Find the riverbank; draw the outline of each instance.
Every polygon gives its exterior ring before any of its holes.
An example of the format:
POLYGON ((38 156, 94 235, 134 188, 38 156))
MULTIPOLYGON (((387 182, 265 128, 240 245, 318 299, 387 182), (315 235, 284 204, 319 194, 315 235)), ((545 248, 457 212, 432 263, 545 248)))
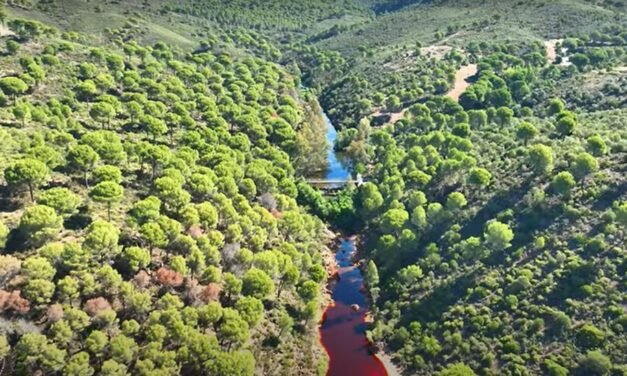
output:
POLYGON ((396 366, 392 361, 392 358, 388 354, 383 352, 378 352, 380 353, 375 354, 375 356, 383 365, 388 376, 401 376, 401 374, 399 370, 396 366))

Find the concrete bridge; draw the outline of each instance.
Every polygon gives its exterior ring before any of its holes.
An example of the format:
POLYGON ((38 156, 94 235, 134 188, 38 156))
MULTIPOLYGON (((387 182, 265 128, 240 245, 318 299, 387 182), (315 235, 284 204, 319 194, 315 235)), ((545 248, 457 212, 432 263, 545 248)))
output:
POLYGON ((312 178, 304 180, 309 184, 322 190, 328 192, 338 191, 344 188, 345 186, 353 184, 359 186, 360 186, 365 182, 359 173, 356 179, 351 178, 345 179, 320 179, 312 178))

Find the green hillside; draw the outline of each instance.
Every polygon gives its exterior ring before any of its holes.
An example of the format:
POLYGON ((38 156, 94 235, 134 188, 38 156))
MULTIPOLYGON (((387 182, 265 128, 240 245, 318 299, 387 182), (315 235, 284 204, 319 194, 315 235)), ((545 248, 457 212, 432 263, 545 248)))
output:
POLYGON ((318 325, 330 297, 327 286, 333 275, 333 232, 356 236, 373 321, 366 324, 368 343, 389 357, 402 375, 534 375, 617 376, 627 374, 627 19, 623 2, 578 0, 534 1, 457 0, 167 1, 10 0, 0 7, 0 375, 325 375, 329 359, 319 341, 318 325), (366 182, 326 194, 303 179, 327 166, 326 126, 321 107, 339 132, 334 147, 366 182))

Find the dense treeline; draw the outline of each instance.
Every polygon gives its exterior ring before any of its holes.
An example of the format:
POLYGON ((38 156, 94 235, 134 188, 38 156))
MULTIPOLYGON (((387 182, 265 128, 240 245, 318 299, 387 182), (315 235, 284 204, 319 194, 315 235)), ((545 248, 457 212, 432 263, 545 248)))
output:
POLYGON ((409 373, 502 374, 603 375, 624 372, 626 338, 623 302, 625 297, 625 216, 627 193, 624 180, 627 135, 624 126, 625 110, 592 113, 531 89, 550 71, 557 71, 549 85, 559 85, 566 76, 587 74, 585 67, 548 65, 541 46, 467 46, 480 70, 474 82, 460 97, 459 104, 447 97, 426 95, 423 102, 407 106, 400 121, 374 131, 366 118, 361 120, 347 142, 349 152, 357 148, 358 168, 369 181, 328 203, 304 189, 300 199, 337 221, 365 228, 363 244, 373 262, 366 269, 378 319, 370 332, 370 340, 383 342, 409 373))
POLYGON ((209 50, 194 54, 180 54, 163 43, 147 47, 131 41, 92 47, 75 42, 74 34, 61 34, 36 22, 14 19, 7 24, 16 35, 6 40, 7 51, 2 57, 0 108, 2 144, 0 162, 5 184, 2 196, 0 275, 1 314, 0 347, 4 371, 14 374, 159 374, 164 375, 208 373, 238 375, 287 373, 298 374, 314 373, 322 360, 311 332, 321 310, 320 290, 327 276, 321 259, 323 222, 300 209, 295 202, 297 191, 291 158, 306 144, 296 132, 306 122, 294 79, 277 65, 252 57, 237 57, 209 50))
POLYGON ((319 0, 303 2, 287 2, 278 0, 268 1, 261 1, 239 0, 226 3, 218 1, 187 1, 179 5, 165 5, 161 8, 161 12, 172 12, 191 15, 212 20, 229 27, 239 26, 251 29, 256 29, 276 31, 288 31, 297 32, 327 18, 339 18, 347 14, 353 13, 358 14, 367 12, 356 1, 348 0, 337 1, 319 0))

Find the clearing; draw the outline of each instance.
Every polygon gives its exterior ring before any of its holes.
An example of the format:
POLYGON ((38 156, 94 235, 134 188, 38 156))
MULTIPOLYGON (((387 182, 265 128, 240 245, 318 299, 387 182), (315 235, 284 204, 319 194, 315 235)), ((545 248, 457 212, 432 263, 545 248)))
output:
POLYGON ((457 101, 461 95, 470 85, 467 79, 477 74, 478 68, 476 64, 470 64, 461 67, 457 72, 455 78, 454 84, 452 89, 447 93, 447 96, 457 101))

